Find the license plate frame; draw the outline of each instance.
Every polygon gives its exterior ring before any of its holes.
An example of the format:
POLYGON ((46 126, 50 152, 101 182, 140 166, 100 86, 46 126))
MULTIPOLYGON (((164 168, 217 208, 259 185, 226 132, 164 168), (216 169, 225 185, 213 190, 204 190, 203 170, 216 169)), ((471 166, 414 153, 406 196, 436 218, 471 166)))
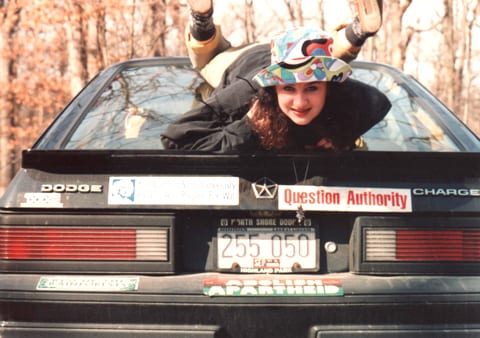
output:
POLYGON ((272 227, 219 227, 217 231, 215 247, 216 251, 215 258, 216 271, 242 273, 290 273, 313 272, 318 271, 320 266, 319 238, 315 227, 288 227, 284 228, 272 227))

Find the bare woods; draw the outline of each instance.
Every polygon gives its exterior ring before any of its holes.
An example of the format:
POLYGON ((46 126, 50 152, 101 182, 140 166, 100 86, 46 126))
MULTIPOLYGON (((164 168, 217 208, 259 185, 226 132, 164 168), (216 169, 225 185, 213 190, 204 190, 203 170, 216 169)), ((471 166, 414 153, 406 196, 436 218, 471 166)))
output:
MULTIPOLYGON (((183 40, 183 31, 189 17, 185 0, 71 0, 59 1, 37 0, 0 0, 0 195, 19 167, 22 149, 28 148, 44 129, 78 91, 98 72, 110 64, 131 58, 157 56, 186 55, 183 40)), ((425 0, 387 0, 385 4, 385 23, 381 31, 362 51, 362 58, 387 63, 402 69, 408 64, 415 64, 413 75, 426 84, 428 88, 442 99, 467 124, 480 135, 480 69, 473 67, 479 64, 480 46, 473 45, 480 32, 480 0, 436 0, 440 7, 424 13, 411 13, 416 3, 425 0), (425 68, 433 78, 423 79, 425 68)), ((290 25, 317 25, 331 28, 335 23, 330 22, 328 9, 336 2, 339 11, 351 12, 352 6, 349 1, 327 0, 232 0, 222 2, 219 18, 226 35, 232 34, 243 43, 266 37, 271 33, 290 25)))

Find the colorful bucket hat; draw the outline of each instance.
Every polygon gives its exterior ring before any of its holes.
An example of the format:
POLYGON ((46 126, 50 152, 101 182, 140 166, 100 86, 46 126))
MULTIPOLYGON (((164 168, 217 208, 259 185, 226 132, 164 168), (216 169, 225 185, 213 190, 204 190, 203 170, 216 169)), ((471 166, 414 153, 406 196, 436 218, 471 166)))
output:
POLYGON ((342 82, 348 78, 352 72, 351 67, 341 59, 332 56, 333 44, 333 38, 324 31, 316 29, 301 27, 303 28, 291 29, 277 35, 271 40, 271 65, 263 69, 254 76, 254 80, 264 87, 286 84, 292 84, 305 82, 324 81, 331 81, 342 82))

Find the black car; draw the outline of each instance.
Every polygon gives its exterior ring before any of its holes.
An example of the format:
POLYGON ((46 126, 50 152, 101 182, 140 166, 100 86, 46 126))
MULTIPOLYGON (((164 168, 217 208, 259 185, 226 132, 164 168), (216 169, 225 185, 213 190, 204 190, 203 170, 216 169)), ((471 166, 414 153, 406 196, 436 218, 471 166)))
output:
POLYGON ((22 167, 0 201, 0 337, 450 337, 480 337, 480 140, 416 80, 388 66, 363 62, 353 63, 354 78, 377 87, 391 99, 392 107, 387 116, 359 140, 355 150, 338 153, 323 151, 287 152, 239 152, 221 153, 162 149, 160 135, 170 122, 198 103, 198 88, 203 83, 186 58, 158 58, 127 61, 110 67, 93 79, 55 120, 31 148, 23 152, 22 167))

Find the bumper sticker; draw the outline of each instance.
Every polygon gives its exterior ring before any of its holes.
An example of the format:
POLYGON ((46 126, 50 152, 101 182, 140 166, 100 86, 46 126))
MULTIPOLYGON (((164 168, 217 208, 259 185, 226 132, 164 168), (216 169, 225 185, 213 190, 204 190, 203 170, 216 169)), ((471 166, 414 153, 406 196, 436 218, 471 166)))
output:
POLYGON ((111 177, 109 181, 109 187, 108 204, 113 205, 207 205, 224 206, 239 205, 239 177, 181 177, 173 176, 171 177, 111 177))
POLYGON ((344 292, 341 280, 337 279, 311 278, 268 278, 270 277, 261 278, 260 277, 247 279, 229 279, 225 278, 215 279, 205 279, 203 282, 203 293, 208 296, 285 296, 289 297, 296 296, 343 296, 344 292))
POLYGON ((108 292, 131 291, 138 291, 139 277, 109 277, 87 276, 42 276, 39 280, 36 287, 37 290, 46 291, 73 291, 96 292, 108 292))
POLYGON ((300 205, 304 211, 340 211, 363 212, 412 212, 411 193, 409 189, 369 188, 349 187, 304 186, 297 185, 295 186, 279 186, 278 204, 279 210, 297 210, 300 205))

